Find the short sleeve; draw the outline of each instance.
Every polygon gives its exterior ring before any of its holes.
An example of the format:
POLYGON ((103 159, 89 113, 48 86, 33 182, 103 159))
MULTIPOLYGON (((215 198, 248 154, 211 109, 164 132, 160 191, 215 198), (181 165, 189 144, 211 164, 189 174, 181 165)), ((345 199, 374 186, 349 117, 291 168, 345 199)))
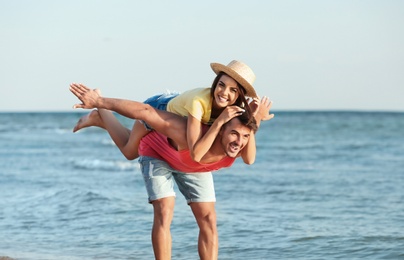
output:
POLYGON ((188 112, 192 116, 200 121, 202 121, 202 120, 204 116, 204 111, 207 109, 205 109, 203 104, 199 98, 200 97, 196 97, 192 99, 191 99, 186 103, 184 107, 188 112))

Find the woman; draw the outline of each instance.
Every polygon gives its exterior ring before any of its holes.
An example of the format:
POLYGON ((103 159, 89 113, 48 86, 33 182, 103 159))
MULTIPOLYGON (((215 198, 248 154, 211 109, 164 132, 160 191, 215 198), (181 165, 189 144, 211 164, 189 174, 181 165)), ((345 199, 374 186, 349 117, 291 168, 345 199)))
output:
MULTIPOLYGON (((233 60, 227 66, 217 63, 211 63, 211 68, 217 75, 214 80, 211 88, 199 88, 190 90, 178 95, 157 95, 144 102, 156 108, 169 111, 183 116, 187 116, 187 141, 191 156, 194 161, 199 162, 210 148, 222 125, 234 117, 243 113, 245 109, 255 111, 251 114, 255 114, 259 104, 259 100, 252 84, 255 80, 255 76, 252 70, 242 62, 233 60), (203 124, 210 125, 209 130, 203 135, 202 128, 203 124), (252 102, 248 104, 245 96, 253 98, 252 102)), ((107 122, 108 127, 107 130, 118 147, 127 159, 135 159, 139 156, 138 150, 140 139, 148 133, 151 129, 147 124, 143 125, 140 121, 136 121, 133 127, 133 131, 124 131, 117 124, 121 124, 107 111, 100 108, 99 112, 102 119, 107 122)), ((241 155, 245 163, 252 164, 255 160, 256 149, 254 135, 241 155)), ((75 132, 85 127, 92 126, 87 115, 80 119, 73 131, 75 132)))

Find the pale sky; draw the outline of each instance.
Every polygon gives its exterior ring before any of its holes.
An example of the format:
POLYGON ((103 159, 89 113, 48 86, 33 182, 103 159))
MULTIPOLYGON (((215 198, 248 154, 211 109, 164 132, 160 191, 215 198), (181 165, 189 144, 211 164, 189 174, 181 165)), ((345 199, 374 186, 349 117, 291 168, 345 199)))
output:
POLYGON ((142 101, 148 97, 169 90, 179 92, 198 87, 210 87, 215 75, 210 68, 210 62, 228 63, 234 59, 242 61, 253 69, 257 77, 254 85, 259 95, 268 96, 274 101, 273 110, 363 110, 404 111, 404 0, 302 0, 197 1, 71 0, 67 1, 47 0, 0 0, 0 111, 71 111, 76 99, 67 89, 71 82, 81 82, 92 88, 100 88, 105 96, 142 101))

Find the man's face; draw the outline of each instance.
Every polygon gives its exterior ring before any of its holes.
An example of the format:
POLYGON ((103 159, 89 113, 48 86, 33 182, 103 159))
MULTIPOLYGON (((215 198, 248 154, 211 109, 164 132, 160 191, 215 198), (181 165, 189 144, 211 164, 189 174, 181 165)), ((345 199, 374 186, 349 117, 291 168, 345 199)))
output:
POLYGON ((251 134, 251 130, 246 126, 241 123, 238 118, 233 118, 224 128, 221 133, 221 143, 222 147, 226 154, 230 157, 236 157, 243 148, 244 148, 248 141, 251 134))

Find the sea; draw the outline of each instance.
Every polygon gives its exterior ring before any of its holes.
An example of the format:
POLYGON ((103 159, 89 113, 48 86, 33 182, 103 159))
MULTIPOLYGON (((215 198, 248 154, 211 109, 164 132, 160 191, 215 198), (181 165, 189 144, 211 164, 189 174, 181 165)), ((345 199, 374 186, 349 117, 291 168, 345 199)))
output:
MULTIPOLYGON (((239 158, 232 167, 214 172, 219 239, 219 259, 404 259, 404 112, 358 111, 275 111, 274 119, 262 123, 257 135, 257 157, 254 165, 245 165, 239 158)), ((152 207, 149 203, 137 160, 129 161, 124 158, 103 129, 89 128, 73 133, 72 128, 83 113, 76 112, 0 113, 0 257, 22 260, 107 259, 154 259, 150 236, 153 214, 152 207)), ((197 249, 198 229, 190 209, 178 191, 172 228, 172 259, 199 259, 197 249)), ((119 117, 122 123, 130 129, 134 120, 119 117)))

